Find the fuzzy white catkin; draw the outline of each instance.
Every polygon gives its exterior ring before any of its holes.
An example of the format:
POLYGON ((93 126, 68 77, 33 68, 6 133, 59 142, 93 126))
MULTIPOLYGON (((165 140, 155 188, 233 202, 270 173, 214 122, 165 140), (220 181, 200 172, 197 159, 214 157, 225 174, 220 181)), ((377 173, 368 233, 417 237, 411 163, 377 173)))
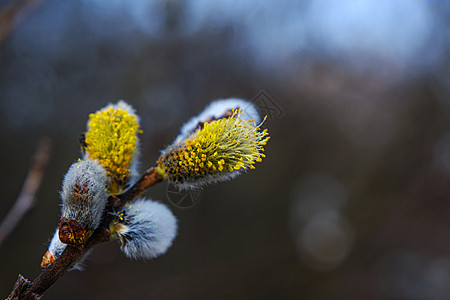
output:
POLYGON ((126 206, 124 210, 124 217, 123 230, 118 234, 122 242, 121 249, 127 257, 134 259, 142 258, 145 259, 150 259, 164 254, 172 244, 177 232, 177 220, 168 207, 161 203, 144 199, 140 199, 135 202, 126 206))
POLYGON ((59 257, 62 253, 66 246, 66 244, 62 243, 59 238, 59 230, 57 229, 54 234, 50 243, 48 250, 53 257, 55 259, 59 257))
POLYGON ((85 159, 72 164, 64 178, 61 194, 62 202, 61 214, 68 219, 74 219, 83 225, 86 230, 93 230, 97 228, 100 223, 106 202, 108 196, 105 189, 107 182, 106 172, 98 162, 91 159, 85 159))
POLYGON ((239 118, 243 120, 255 120, 257 125, 261 120, 261 118, 257 108, 254 104, 248 101, 242 99, 236 98, 229 98, 223 99, 216 100, 212 102, 198 115, 193 117, 181 127, 180 133, 175 140, 175 144, 188 138, 190 134, 194 131, 197 125, 201 122, 205 122, 212 118, 216 119, 221 117, 228 111, 232 109, 241 109, 241 113, 239 118))

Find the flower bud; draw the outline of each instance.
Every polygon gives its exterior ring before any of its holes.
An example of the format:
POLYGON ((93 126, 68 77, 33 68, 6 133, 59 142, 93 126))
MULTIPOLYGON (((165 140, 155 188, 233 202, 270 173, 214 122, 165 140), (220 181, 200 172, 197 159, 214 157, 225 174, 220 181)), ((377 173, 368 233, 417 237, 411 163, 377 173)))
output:
POLYGON ((127 204, 122 211, 117 217, 116 221, 111 224, 110 229, 113 238, 118 238, 121 242, 121 249, 127 257, 134 259, 142 258, 145 259, 150 259, 164 254, 172 244, 177 232, 177 220, 170 210, 163 204, 154 201, 143 199, 139 199, 131 204, 127 204))
POLYGON ((139 119, 132 107, 123 101, 120 101, 116 104, 111 104, 93 114, 90 114, 86 132, 82 144, 86 159, 87 158, 97 159, 107 172, 109 183, 108 193, 112 194, 120 194, 125 190, 136 176, 138 150, 138 139, 137 134, 141 132, 139 129, 139 119))
POLYGON ((242 120, 241 115, 242 111, 238 109, 232 111, 231 116, 206 123, 186 139, 175 143, 164 150, 158 161, 158 170, 161 176, 167 178, 181 189, 199 188, 207 184, 229 180, 240 174, 245 170, 255 168, 254 164, 261 161, 264 156, 264 147, 269 139, 267 129, 261 130, 254 120, 242 120))
POLYGON ((62 201, 62 206, 61 210, 62 216, 59 225, 59 237, 62 242, 74 245, 81 245, 100 224, 108 195, 105 190, 107 182, 106 173, 102 166, 98 162, 91 159, 85 159, 72 164, 64 178, 61 195, 62 201))

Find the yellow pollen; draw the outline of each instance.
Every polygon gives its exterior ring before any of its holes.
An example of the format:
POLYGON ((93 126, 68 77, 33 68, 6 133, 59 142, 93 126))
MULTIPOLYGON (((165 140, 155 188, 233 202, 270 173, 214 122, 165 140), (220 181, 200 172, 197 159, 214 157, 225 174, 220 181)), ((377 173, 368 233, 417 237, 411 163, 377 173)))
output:
POLYGON ((239 118, 241 111, 240 109, 235 109, 231 117, 223 118, 204 124, 203 128, 193 133, 190 137, 180 144, 171 146, 169 150, 158 159, 158 167, 161 173, 176 182, 186 182, 207 177, 235 171, 242 169, 254 169, 255 162, 262 162, 262 157, 266 157, 262 153, 269 138, 267 129, 262 131, 259 127, 262 123, 257 126, 254 120, 246 121, 239 118))
POLYGON ((143 131, 139 129, 138 119, 129 106, 120 102, 116 105, 110 105, 107 107, 89 115, 89 119, 85 136, 86 151, 89 157, 93 159, 97 159, 105 168, 110 179, 109 192, 113 194, 120 193, 127 183, 134 154, 136 150, 138 141, 137 134, 143 131))

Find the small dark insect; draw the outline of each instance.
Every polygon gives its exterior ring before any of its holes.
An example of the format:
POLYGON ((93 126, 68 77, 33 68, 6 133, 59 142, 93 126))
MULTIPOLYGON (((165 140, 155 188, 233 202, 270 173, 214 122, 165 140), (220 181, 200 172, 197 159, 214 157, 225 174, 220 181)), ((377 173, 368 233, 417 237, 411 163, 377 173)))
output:
POLYGON ((79 140, 81 147, 82 153, 85 154, 87 146, 89 146, 86 143, 86 137, 84 133, 83 132, 80 136, 79 140))

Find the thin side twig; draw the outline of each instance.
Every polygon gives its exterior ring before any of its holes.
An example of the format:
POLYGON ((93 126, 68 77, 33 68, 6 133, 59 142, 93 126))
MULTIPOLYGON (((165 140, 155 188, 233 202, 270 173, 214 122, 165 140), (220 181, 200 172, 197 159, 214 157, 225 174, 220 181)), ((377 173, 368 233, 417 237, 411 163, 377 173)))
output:
POLYGON ((0 226, 0 246, 12 232, 28 212, 34 207, 35 199, 35 195, 41 183, 43 175, 49 160, 51 149, 51 142, 49 138, 43 138, 39 143, 34 155, 25 181, 22 187, 20 194, 12 207, 4 219, 0 226))
MULTIPOLYGON (((150 167, 143 175, 131 188, 121 195, 115 196, 109 196, 108 203, 103 216, 103 220, 99 226, 89 238, 85 244, 81 247, 77 247, 68 245, 59 258, 58 258, 38 275, 31 284, 27 281, 27 286, 23 287, 19 282, 13 287, 22 293, 16 300, 31 300, 39 299, 48 288, 52 285, 79 259, 92 248, 98 244, 108 242, 110 238, 109 226, 114 217, 111 213, 115 213, 121 210, 125 204, 135 200, 140 195, 152 186, 163 181, 163 177, 158 173, 156 167, 150 167)), ((12 300, 17 298, 6 298, 12 300)))
POLYGON ((9 36, 16 26, 20 19, 24 17, 27 13, 33 10, 43 3, 46 0, 21 0, 17 1, 14 1, 4 6, 4 7, 0 12, 0 44, 9 36))

